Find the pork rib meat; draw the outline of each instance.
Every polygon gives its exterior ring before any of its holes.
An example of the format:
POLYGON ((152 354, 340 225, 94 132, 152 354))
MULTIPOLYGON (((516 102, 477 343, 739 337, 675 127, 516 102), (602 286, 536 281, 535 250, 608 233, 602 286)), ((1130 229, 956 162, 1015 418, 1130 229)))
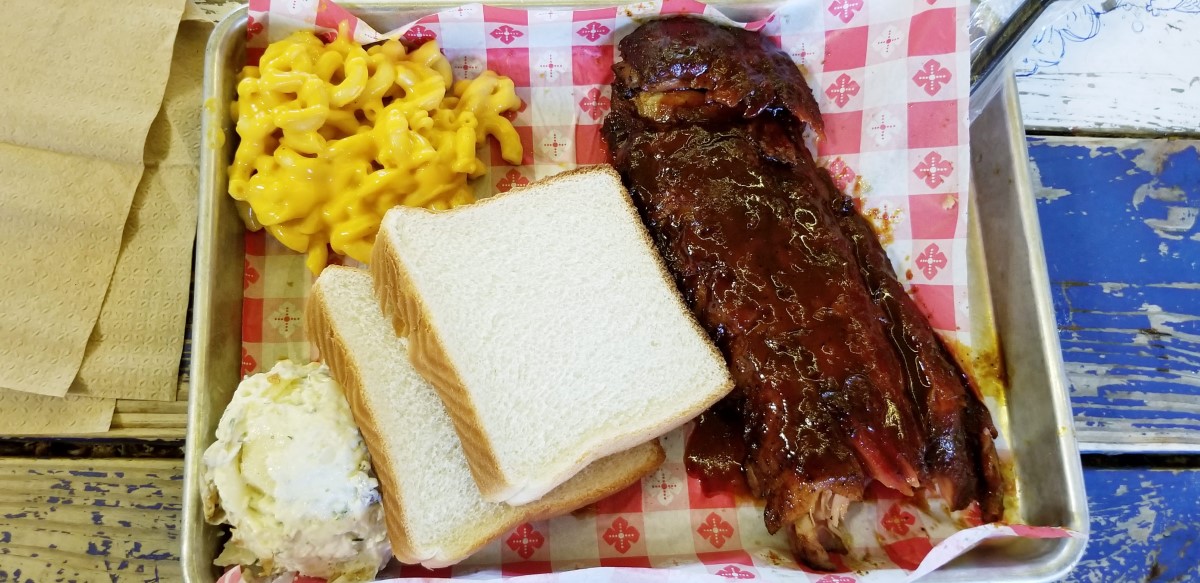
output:
POLYGON ((621 173, 663 258, 692 310, 725 355, 738 388, 723 406, 740 412, 746 456, 743 466, 752 492, 766 501, 765 521, 771 533, 786 527, 798 557, 815 568, 834 568, 830 553, 845 550, 838 525, 850 502, 861 500, 871 480, 911 497, 921 488, 937 491, 957 510, 978 502, 985 521, 998 519, 1002 507, 991 417, 967 377, 897 280, 874 232, 802 144, 806 126, 821 132, 821 118, 811 91, 793 62, 761 35, 692 18, 672 18, 645 23, 619 43, 623 60, 614 66, 613 107, 602 128, 612 162, 621 173))

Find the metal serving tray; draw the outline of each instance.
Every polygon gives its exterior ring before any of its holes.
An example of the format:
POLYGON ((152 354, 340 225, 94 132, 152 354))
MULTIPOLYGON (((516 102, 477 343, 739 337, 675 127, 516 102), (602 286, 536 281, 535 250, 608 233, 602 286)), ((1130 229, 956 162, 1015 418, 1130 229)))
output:
MULTIPOLYGON (((1026 524, 1060 526, 1087 533, 1088 513, 1037 217, 1027 166, 1027 155, 1015 87, 1010 74, 1008 82, 984 104, 970 129, 973 172, 973 210, 969 241, 973 300, 984 315, 990 299, 1006 367, 1008 423, 1001 422, 1015 459, 1018 513, 1026 524)), ((204 523, 199 482, 202 453, 214 440, 215 428, 240 379, 242 280, 244 259, 243 228, 231 199, 226 195, 227 167, 232 155, 233 125, 223 104, 235 95, 235 78, 245 59, 246 9, 241 7, 216 27, 207 48, 204 79, 205 111, 202 124, 199 215, 196 252, 189 421, 186 448, 182 557, 185 582, 212 583, 220 573, 211 563, 219 553, 221 529, 204 523)), ((927 577, 926 581, 1050 581, 1063 577, 1083 554, 1085 538, 1039 540, 1009 539, 985 544, 927 577)), ((380 30, 387 30, 441 8, 456 5, 462 0, 445 0, 431 3, 350 8, 380 30)), ((762 14, 767 6, 739 3, 725 12, 740 19, 762 14)), ((573 4, 613 4, 584 0, 573 4)))

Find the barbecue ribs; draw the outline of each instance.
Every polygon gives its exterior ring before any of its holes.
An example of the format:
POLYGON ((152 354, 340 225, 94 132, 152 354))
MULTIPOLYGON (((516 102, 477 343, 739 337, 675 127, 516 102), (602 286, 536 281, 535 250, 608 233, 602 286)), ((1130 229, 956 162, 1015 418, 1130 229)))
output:
POLYGON ((862 499, 868 482, 876 481, 907 496, 934 489, 956 510, 977 502, 985 521, 997 520, 1003 508, 991 417, 970 381, 898 281, 874 232, 803 145, 805 126, 822 131, 821 118, 811 92, 793 61, 760 35, 687 17, 647 22, 619 43, 623 60, 614 65, 613 108, 602 127, 611 160, 622 175, 662 256, 694 313, 724 353, 738 387, 722 407, 740 412, 745 455, 743 466, 751 491, 766 501, 765 520, 771 533, 786 527, 798 557, 815 568, 834 568, 829 553, 846 550, 838 525, 851 502, 862 499))

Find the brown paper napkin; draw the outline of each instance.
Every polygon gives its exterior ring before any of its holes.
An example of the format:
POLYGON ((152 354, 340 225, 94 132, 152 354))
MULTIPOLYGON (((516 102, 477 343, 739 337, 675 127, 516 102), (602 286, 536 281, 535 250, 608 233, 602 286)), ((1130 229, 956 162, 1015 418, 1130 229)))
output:
POLYGON ((12 25, 0 47, 0 62, 5 64, 6 81, 0 87, 0 142, 133 164, 141 164, 145 134, 159 109, 173 51, 174 41, 186 0, 128 0, 121 2, 80 2, 72 0, 4 0, 4 16, 12 25))
POLYGON ((96 325, 87 344, 81 368, 70 390, 74 394, 128 399, 174 400, 178 386, 178 373, 184 337, 197 209, 197 188, 204 48, 213 25, 205 22, 187 21, 180 24, 162 108, 151 126, 145 148, 145 172, 135 194, 113 276, 96 325))
POLYGON ((0 389, 0 433, 7 436, 20 435, 58 435, 105 432, 109 430, 115 409, 115 401, 111 399, 99 399, 73 396, 55 397, 10 391, 0 389))
POLYGON ((91 330, 112 270, 133 191, 142 172, 141 166, 16 146, 0 143, 0 217, 5 226, 0 231, 0 248, 6 249, 0 279, 0 360, 0 387, 58 396, 66 392, 79 367, 87 337, 91 330))
POLYGON ((137 0, 119 4, 62 0, 6 0, 4 16, 15 23, 0 46, 5 82, 0 83, 0 222, 0 248, 5 249, 0 282, 0 387, 57 396, 64 395, 78 371, 113 271, 134 192, 141 176, 146 133, 161 104, 175 36, 185 0, 137 0))

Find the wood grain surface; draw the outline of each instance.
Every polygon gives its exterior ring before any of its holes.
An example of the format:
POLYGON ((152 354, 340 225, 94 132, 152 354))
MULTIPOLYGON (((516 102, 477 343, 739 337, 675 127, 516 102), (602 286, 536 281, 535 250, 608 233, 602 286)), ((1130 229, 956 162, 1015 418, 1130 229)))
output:
POLYGON ((1090 498, 1091 530, 1086 556, 1067 580, 1073 583, 1102 583, 1185 582, 1200 579, 1200 470, 1194 469, 1086 469, 1085 479, 1090 498))
POLYGON ((179 533, 181 529, 182 460, 93 459, 89 460, 0 458, 0 583, 117 581, 174 582, 182 579, 179 563, 179 533))
POLYGON ((1153 140, 1034 137, 1029 139, 1031 166, 1064 356, 1070 381, 1078 436, 1084 451, 1200 451, 1200 226, 1200 142, 1187 140, 1153 140))
POLYGON ((1200 59, 1187 57, 1200 53, 1200 3, 1195 0, 1080 0, 1053 3, 1015 48, 1012 61, 1018 72, 1018 84, 1025 123, 1031 131, 1082 131, 1109 134, 1178 134, 1197 135, 1200 131, 1200 59))

